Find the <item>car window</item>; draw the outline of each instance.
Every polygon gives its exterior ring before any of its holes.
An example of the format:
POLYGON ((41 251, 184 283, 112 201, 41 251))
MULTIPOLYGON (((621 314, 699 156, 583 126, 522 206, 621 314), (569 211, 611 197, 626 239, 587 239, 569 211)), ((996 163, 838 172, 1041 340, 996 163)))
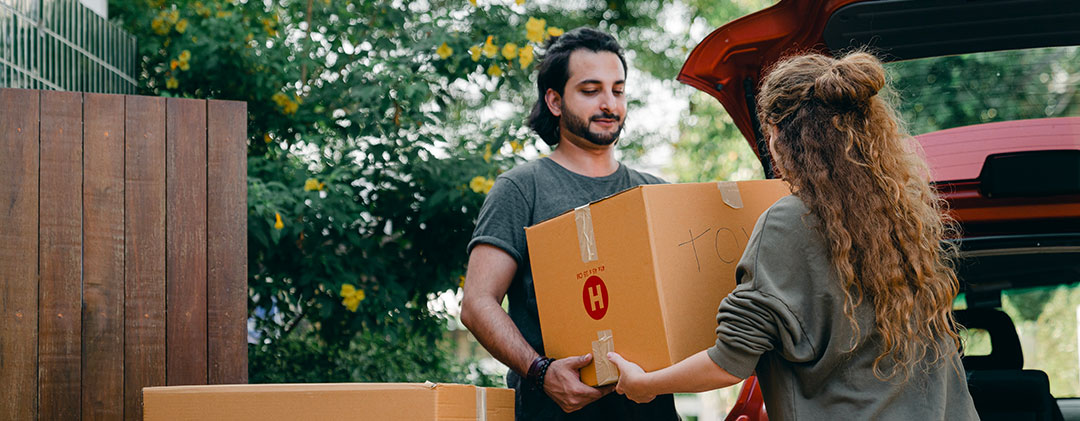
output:
POLYGON ((1080 115, 1080 46, 1001 51, 928 58, 889 63, 887 67, 898 96, 897 104, 910 132, 915 135, 951 128, 991 122, 1080 115))
MULTIPOLYGON (((1001 298, 1002 310, 1009 315, 1015 325, 1020 339, 1025 369, 1040 370, 1049 375, 1051 394, 1058 398, 1071 397, 1080 397, 1080 355, 1077 351, 1080 339, 1078 332, 1080 313, 1080 284, 1072 284, 1031 288, 1004 290, 1001 298)), ((990 353, 989 335, 978 329, 971 329, 961 333, 965 351, 970 355, 986 355, 990 353)), ((961 294, 954 305, 956 309, 966 308, 965 296, 961 294)))

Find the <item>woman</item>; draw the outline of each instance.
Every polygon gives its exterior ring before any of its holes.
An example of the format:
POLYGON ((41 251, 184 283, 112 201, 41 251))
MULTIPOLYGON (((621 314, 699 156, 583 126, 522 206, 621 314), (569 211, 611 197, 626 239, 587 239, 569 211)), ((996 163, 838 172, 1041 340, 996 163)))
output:
POLYGON ((760 217, 736 272, 738 287, 722 301, 717 316, 716 345, 668 368, 648 373, 614 353, 609 354, 622 373, 616 390, 641 403, 658 394, 703 391, 733 385, 757 371, 770 419, 978 419, 968 391, 958 352, 959 340, 950 308, 959 288, 942 241, 950 224, 928 180, 928 171, 913 140, 902 130, 895 112, 879 93, 886 89, 886 72, 874 55, 858 52, 837 59, 815 54, 791 57, 776 64, 764 80, 757 106, 778 172, 791 186, 794 194, 781 199, 760 217))

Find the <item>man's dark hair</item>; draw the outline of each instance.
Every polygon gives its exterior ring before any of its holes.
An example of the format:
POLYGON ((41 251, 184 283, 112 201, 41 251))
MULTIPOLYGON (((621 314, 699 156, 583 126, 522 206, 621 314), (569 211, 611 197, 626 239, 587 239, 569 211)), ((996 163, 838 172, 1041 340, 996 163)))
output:
POLYGON ((528 125, 550 146, 558 145, 559 140, 559 117, 552 114, 545 101, 545 96, 548 89, 553 89, 562 96, 569 77, 569 59, 574 50, 585 49, 595 52, 611 52, 617 55, 621 62, 625 73, 628 69, 621 47, 614 37, 604 32, 589 27, 581 27, 567 32, 560 36, 551 38, 545 45, 544 53, 539 60, 537 83, 538 98, 528 118, 528 125))

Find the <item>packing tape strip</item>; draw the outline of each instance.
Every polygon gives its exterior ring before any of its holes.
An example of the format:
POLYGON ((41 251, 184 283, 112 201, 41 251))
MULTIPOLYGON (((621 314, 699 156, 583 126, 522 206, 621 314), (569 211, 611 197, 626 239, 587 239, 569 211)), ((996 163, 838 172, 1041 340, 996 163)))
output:
POLYGON ((598 341, 592 341, 592 347, 598 386, 610 384, 617 382, 619 378, 618 368, 607 357, 607 353, 614 351, 612 331, 610 330, 598 331, 598 341))
POLYGON ((477 386, 476 403, 476 421, 487 421, 486 412, 486 388, 477 386))
POLYGON ((731 181, 722 181, 717 183, 717 186, 722 196, 723 202, 732 208, 737 209, 743 208, 743 204, 737 182, 731 181))
POLYGON ((584 205, 574 209, 580 251, 583 263, 586 263, 598 260, 592 220, 589 205, 584 205))

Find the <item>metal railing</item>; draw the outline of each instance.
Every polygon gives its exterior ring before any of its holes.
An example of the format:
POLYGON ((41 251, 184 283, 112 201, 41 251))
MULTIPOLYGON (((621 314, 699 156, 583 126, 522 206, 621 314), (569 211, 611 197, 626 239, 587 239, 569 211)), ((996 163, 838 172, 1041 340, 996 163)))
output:
POLYGON ((104 93, 134 93, 137 85, 135 78, 136 39, 75 0, 0 0, 0 87, 59 90, 104 93))

